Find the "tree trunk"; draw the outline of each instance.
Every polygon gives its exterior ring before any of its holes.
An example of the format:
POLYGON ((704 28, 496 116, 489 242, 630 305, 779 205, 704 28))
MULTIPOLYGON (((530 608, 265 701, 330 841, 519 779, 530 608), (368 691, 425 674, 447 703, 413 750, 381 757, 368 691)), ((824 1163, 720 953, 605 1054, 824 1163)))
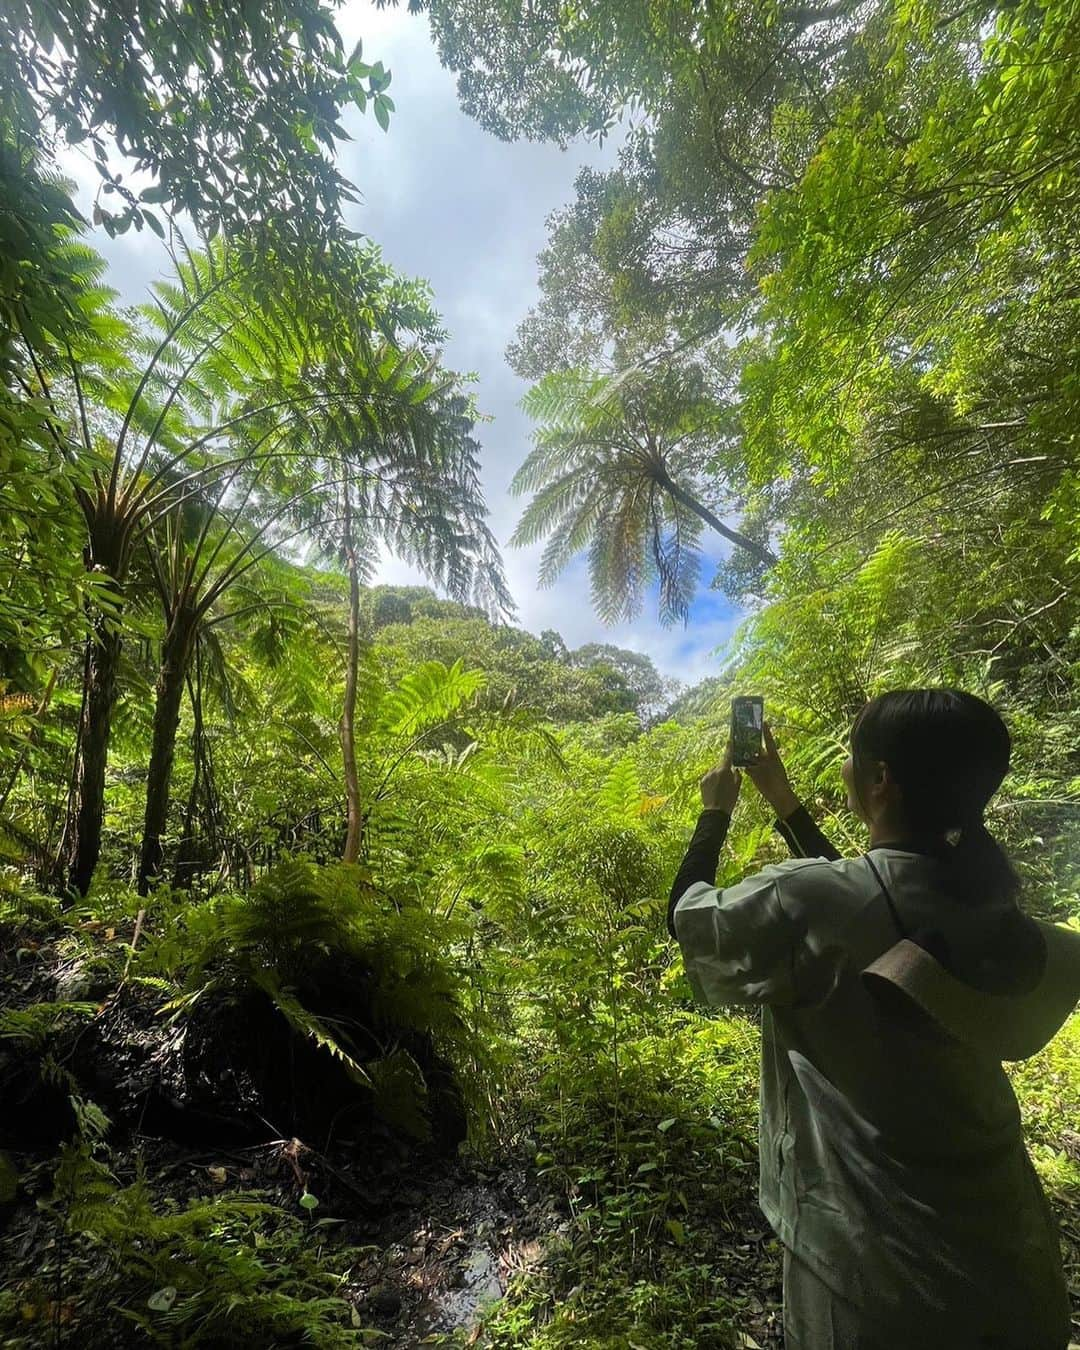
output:
POLYGON ((192 743, 193 775, 183 818, 183 823, 175 860, 172 885, 177 889, 190 889, 198 863, 196 842, 199 798, 201 793, 204 764, 201 658, 199 647, 196 643, 194 680, 187 681, 193 720, 192 743))
POLYGON ((749 552, 768 567, 778 562, 776 556, 765 546, 726 525, 707 507, 688 492, 677 484, 665 473, 661 480, 661 485, 670 493, 672 497, 694 513, 723 537, 749 552))
POLYGON ((189 610, 179 610, 173 617, 163 645, 161 665, 157 682, 152 741, 148 773, 145 818, 137 885, 140 896, 147 894, 152 881, 160 872, 163 859, 162 839, 167 821, 169 794, 182 697, 195 633, 196 618, 189 610))
POLYGON ((99 619, 89 640, 86 668, 86 691, 79 734, 79 752, 75 770, 74 824, 67 878, 68 885, 80 895, 87 894, 100 853, 104 806, 105 774, 122 639, 118 627, 107 628, 105 622, 99 619))
POLYGON ((362 808, 355 750, 355 712, 357 693, 359 655, 360 581, 352 524, 350 485, 346 476, 344 511, 344 546, 349 578, 349 611, 347 660, 344 702, 339 732, 343 756, 347 811, 347 832, 342 861, 355 864, 359 857, 363 826, 362 808))

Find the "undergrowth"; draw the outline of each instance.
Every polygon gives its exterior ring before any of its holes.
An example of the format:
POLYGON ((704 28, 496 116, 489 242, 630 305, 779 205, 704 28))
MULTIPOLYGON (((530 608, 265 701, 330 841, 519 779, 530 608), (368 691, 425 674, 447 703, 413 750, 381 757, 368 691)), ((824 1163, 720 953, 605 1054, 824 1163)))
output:
POLYGON ((86 1350, 138 1343, 170 1347, 205 1345, 223 1348, 305 1344, 331 1350, 362 1345, 371 1339, 353 1305, 342 1296, 356 1251, 326 1248, 319 1222, 307 1223, 251 1192, 194 1200, 185 1205, 154 1199, 144 1180, 122 1188, 86 1142, 65 1145, 56 1173, 54 1193, 39 1205, 52 1221, 55 1235, 39 1274, 0 1291, 0 1345, 28 1347, 55 1345, 58 1333, 86 1350))
MULTIPOLYGON (((164 1019, 182 1020, 217 988, 258 987, 299 1034, 352 1071, 359 1089, 379 1094, 378 1075, 395 1062, 394 1035, 423 1031, 449 1051, 478 1099, 491 1087, 483 1065, 511 1062, 498 1122, 531 1141, 533 1168, 566 1217, 538 1260, 513 1278, 502 1301, 485 1311, 476 1343, 494 1350, 738 1350, 751 1314, 779 1326, 779 1249, 756 1206, 758 1029, 752 1014, 702 1016, 696 1011, 655 901, 645 891, 662 871, 655 846, 640 827, 600 820, 578 830, 551 828, 532 858, 532 888, 516 910, 505 897, 500 925, 450 924, 420 907, 398 907, 358 870, 287 862, 247 894, 203 902, 163 889, 148 902, 136 939, 137 900, 116 889, 100 910, 61 913, 39 897, 7 896, 3 915, 27 970, 45 950, 109 978, 111 999, 128 984, 153 993, 164 1019), (343 960, 371 973, 370 1008, 384 1038, 376 1053, 361 1047, 347 1022, 306 1006, 320 970, 343 960), (484 1025, 496 1007, 509 1021, 497 1035, 484 1025)), ((75 1130, 45 1186, 32 1184, 0 1155, 0 1204, 33 1193, 48 1236, 40 1266, 0 1290, 0 1346, 52 1347, 59 1333, 86 1350, 130 1344, 203 1347, 372 1345, 383 1333, 367 1325, 349 1277, 363 1251, 337 1243, 335 1221, 287 1209, 280 1194, 258 1189, 172 1199, 147 1175, 122 1185, 106 1120, 55 1053, 59 1039, 98 1016, 97 999, 45 1000, 0 1010, 2 1042, 39 1055, 43 1071, 70 1097, 75 1130)), ((1056 1204, 1075 1206, 1080 1197, 1076 1123, 1080 1118, 1080 1014, 1075 1014, 1042 1054, 1008 1069, 1020 1102, 1028 1146, 1056 1204)), ((423 1085, 408 1070, 399 1095, 418 1135, 425 1119, 423 1085)), ((508 1136, 475 1132, 470 1147, 493 1160, 508 1136)))

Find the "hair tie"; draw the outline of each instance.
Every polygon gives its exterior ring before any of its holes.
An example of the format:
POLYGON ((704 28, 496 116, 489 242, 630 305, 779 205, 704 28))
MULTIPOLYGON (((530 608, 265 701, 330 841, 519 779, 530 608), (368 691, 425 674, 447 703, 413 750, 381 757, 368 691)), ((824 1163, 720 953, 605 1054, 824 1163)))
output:
POLYGON ((984 813, 980 810, 963 819, 960 824, 944 832, 945 838, 950 846, 956 847, 965 833, 969 833, 976 829, 985 828, 984 813))

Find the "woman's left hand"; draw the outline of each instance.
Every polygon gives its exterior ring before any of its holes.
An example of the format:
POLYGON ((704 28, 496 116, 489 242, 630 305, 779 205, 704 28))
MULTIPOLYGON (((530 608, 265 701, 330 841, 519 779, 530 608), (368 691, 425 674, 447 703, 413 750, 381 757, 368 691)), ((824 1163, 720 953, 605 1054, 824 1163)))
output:
POLYGON ((731 761, 732 749, 729 740, 720 764, 706 773, 700 784, 701 795, 704 809, 720 809, 732 815, 739 795, 741 784, 741 775, 738 769, 732 767, 731 761))

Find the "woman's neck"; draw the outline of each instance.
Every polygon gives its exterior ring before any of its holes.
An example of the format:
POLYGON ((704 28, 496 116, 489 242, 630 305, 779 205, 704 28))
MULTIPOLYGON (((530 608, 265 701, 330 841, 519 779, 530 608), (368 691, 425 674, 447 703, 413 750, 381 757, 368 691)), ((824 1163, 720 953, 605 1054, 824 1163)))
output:
POLYGON ((886 817, 870 823, 869 848, 892 846, 922 852, 937 852, 945 846, 944 836, 915 831, 904 821, 886 817))

